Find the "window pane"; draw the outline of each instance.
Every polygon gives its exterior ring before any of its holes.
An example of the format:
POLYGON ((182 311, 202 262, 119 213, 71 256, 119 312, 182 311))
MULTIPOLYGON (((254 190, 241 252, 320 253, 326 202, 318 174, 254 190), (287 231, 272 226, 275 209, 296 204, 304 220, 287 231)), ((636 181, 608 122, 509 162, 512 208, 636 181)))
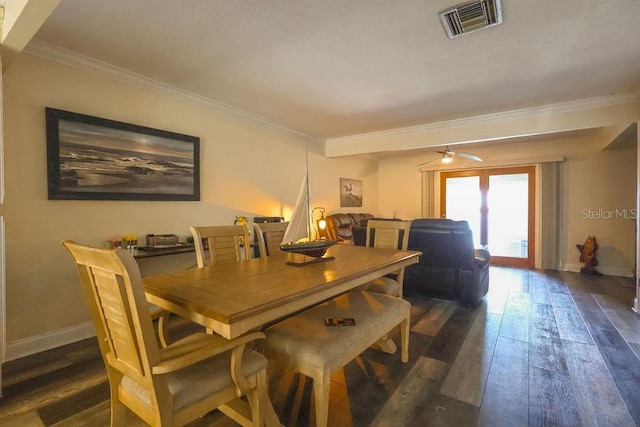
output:
POLYGON ((505 257, 528 258, 528 174, 523 174, 493 175, 489 177, 488 206, 488 237, 489 249, 492 255, 505 257))
POLYGON ((447 218, 455 220, 464 220, 468 221, 473 233, 474 243, 478 248, 480 245, 480 212, 481 202, 480 183, 478 175, 469 177, 446 178, 446 205, 445 210, 447 218))

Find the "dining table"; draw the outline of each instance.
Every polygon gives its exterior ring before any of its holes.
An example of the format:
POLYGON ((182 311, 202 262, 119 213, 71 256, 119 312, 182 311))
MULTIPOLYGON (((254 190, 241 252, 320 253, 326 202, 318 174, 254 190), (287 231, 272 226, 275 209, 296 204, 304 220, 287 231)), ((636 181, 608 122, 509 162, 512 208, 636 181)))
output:
POLYGON ((300 266, 289 263, 299 261, 303 255, 282 251, 267 257, 255 258, 232 263, 218 264, 201 268, 143 277, 143 285, 149 302, 201 325, 228 339, 232 339, 251 331, 259 330, 262 326, 332 298, 377 278, 394 272, 417 262, 422 252, 405 250, 386 249, 337 244, 330 247, 325 255, 328 259, 300 266))
MULTIPOLYGON (((336 245, 329 248, 324 259, 310 260, 299 254, 282 252, 269 256, 181 271, 143 277, 143 285, 149 302, 191 320, 228 339, 233 339, 251 331, 260 330, 266 325, 332 298, 377 278, 397 271, 402 268, 418 262, 421 252, 345 245, 336 245)), ((265 419, 267 426, 281 426, 280 422, 269 397, 266 397, 265 419)))

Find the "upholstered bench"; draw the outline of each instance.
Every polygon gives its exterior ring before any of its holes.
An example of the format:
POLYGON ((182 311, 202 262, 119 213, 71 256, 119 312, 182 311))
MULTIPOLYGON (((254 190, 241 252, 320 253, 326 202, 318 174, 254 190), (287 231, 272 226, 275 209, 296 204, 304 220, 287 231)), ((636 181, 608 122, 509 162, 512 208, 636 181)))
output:
POLYGON ((274 361, 283 360, 296 371, 313 379, 313 387, 315 402, 316 426, 327 426, 330 383, 330 377, 396 327, 400 325, 401 339, 401 359, 405 364, 408 360, 408 347, 410 320, 410 303, 398 297, 365 291, 352 291, 279 322, 265 330, 266 339, 264 343, 267 358, 274 361), (325 318, 355 318, 356 326, 325 326, 325 318))

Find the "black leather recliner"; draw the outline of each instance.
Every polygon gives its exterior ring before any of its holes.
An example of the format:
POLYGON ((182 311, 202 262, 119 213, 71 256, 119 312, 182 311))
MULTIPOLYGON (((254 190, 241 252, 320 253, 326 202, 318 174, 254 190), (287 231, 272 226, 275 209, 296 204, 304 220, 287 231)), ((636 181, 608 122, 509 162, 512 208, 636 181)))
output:
POLYGON ((474 249, 474 245, 472 232, 467 221, 455 221, 448 219, 417 219, 412 222, 408 247, 409 250, 417 250, 423 253, 418 263, 405 268, 404 287, 405 294, 420 294, 448 299, 458 300, 469 306, 477 306, 488 291, 489 281, 489 252, 483 249, 474 249))
MULTIPOLYGON (((404 294, 414 294, 460 301, 467 306, 477 306, 489 290, 489 252, 483 249, 474 249, 473 236, 467 221, 456 221, 448 219, 417 219, 412 222, 409 239, 408 249, 423 252, 418 263, 406 267, 403 285, 404 294)), ((354 244, 364 246, 366 235, 366 226, 353 226, 354 244)))

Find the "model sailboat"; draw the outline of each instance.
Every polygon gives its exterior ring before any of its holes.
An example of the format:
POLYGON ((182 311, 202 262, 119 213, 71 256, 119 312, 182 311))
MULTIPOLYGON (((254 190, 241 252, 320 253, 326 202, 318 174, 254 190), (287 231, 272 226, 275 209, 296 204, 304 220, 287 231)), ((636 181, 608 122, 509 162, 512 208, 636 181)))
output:
POLYGON ((310 190, 308 172, 308 152, 306 155, 306 171, 297 201, 288 226, 283 237, 283 242, 280 247, 282 251, 297 253, 314 259, 297 263, 296 265, 323 260, 330 259, 324 256, 328 248, 337 243, 337 240, 330 240, 322 238, 313 239, 312 226, 313 219, 310 207, 310 190))

